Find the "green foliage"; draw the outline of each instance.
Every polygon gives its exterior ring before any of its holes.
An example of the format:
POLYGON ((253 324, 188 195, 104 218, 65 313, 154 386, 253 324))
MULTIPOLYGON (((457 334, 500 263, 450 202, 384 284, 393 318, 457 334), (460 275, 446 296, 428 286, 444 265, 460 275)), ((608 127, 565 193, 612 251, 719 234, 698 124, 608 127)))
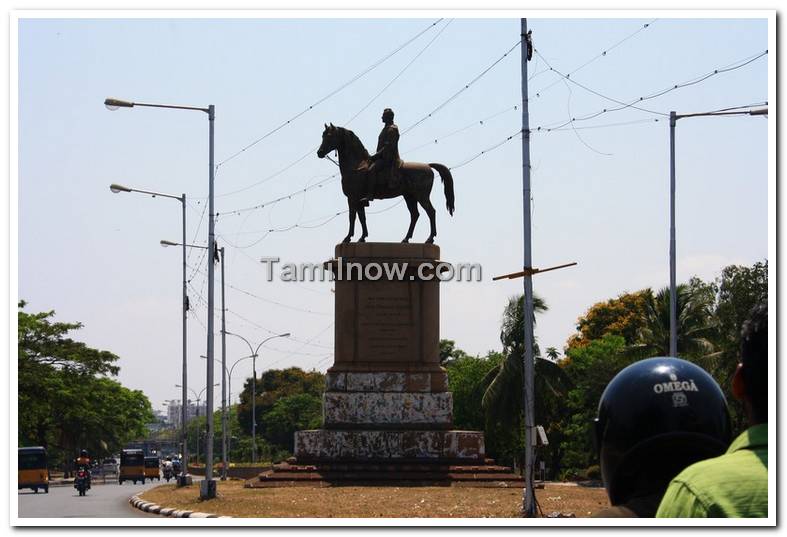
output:
POLYGON ((714 341, 716 352, 704 357, 701 365, 713 375, 722 388, 730 406, 734 435, 741 433, 747 426, 745 415, 741 403, 733 398, 731 391, 732 377, 739 361, 740 339, 741 327, 755 304, 768 299, 768 261, 755 263, 752 267, 732 265, 725 268, 713 284, 716 294, 713 312, 716 328, 716 336, 714 341))
MULTIPOLYGON (((256 389, 256 408, 255 412, 257 436, 265 439, 263 443, 257 442, 259 459, 267 448, 272 459, 282 459, 287 457, 293 448, 295 431, 320 427, 322 419, 322 394, 324 390, 325 376, 316 370, 307 372, 295 367, 285 369, 265 371, 257 380, 256 389)), ((243 436, 250 438, 252 426, 251 417, 252 379, 247 379, 234 415, 243 436)), ((250 460, 250 449, 248 459, 244 456, 244 460, 250 460)))
POLYGON ((456 348, 454 340, 441 339, 439 342, 439 357, 441 365, 445 366, 453 360, 459 359, 468 356, 465 352, 460 349, 456 348))
MULTIPOLYGON (((676 285, 676 318, 678 355, 687 358, 699 357, 712 352, 715 327, 712 322, 713 293, 701 280, 694 278, 687 284, 676 285)), ((648 356, 670 356, 670 288, 665 286, 656 295, 650 294, 646 301, 645 322, 637 340, 636 347, 648 356)))
POLYGON ((154 419, 150 403, 142 392, 128 389, 105 375, 116 375, 119 369, 115 364, 119 357, 110 352, 93 349, 68 337, 68 333, 83 326, 79 323, 66 323, 52 322, 54 311, 31 314, 23 311, 25 304, 22 300, 18 305, 18 383, 19 413, 18 417, 19 445, 41 445, 48 448, 51 466, 55 466, 71 460, 80 449, 88 449, 93 456, 103 456, 117 451, 127 442, 145 434, 147 424, 154 419))
POLYGON ((589 341, 586 345, 569 349, 563 369, 574 385, 568 392, 567 397, 563 403, 567 410, 567 415, 561 426, 562 437, 565 451, 562 460, 562 466, 577 469, 583 469, 597 462, 592 435, 592 423, 595 418, 600 397, 610 380, 622 369, 634 361, 637 355, 628 354, 625 340, 622 336, 607 334, 600 339, 589 341))
POLYGON ((593 480, 598 480, 602 479, 602 477, 599 465, 591 465, 586 469, 585 474, 586 479, 593 480))
POLYGON ((486 357, 474 357, 460 351, 462 356, 454 359, 446 364, 449 388, 453 395, 453 414, 454 426, 459 429, 476 430, 483 430, 485 423, 485 417, 481 403, 485 387, 484 380, 491 370, 496 370, 503 361, 503 354, 490 351, 486 357))
POLYGON ((305 430, 319 428, 322 422, 322 399, 306 392, 285 397, 275 402, 272 408, 264 414, 262 419, 263 435, 272 444, 285 447, 288 451, 292 452, 294 447, 294 433, 299 430, 305 430))

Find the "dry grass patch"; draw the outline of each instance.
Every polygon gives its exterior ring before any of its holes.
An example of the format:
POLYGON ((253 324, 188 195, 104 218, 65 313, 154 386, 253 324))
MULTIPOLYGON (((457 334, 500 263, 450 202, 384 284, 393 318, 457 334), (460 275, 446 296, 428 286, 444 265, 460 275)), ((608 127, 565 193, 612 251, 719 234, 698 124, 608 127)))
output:
MULTIPOLYGON (((215 500, 200 501, 198 484, 178 489, 173 485, 162 485, 142 494, 142 499, 167 507, 239 517, 304 518, 480 518, 489 517, 502 518, 517 517, 521 503, 521 490, 517 488, 427 487, 360 487, 356 486, 322 487, 309 487, 305 486, 249 489, 243 488, 242 480, 218 481, 218 496, 215 500)), ((545 515, 557 511, 583 517, 609 506, 604 488, 591 488, 547 484, 544 489, 537 490, 537 498, 545 515)))

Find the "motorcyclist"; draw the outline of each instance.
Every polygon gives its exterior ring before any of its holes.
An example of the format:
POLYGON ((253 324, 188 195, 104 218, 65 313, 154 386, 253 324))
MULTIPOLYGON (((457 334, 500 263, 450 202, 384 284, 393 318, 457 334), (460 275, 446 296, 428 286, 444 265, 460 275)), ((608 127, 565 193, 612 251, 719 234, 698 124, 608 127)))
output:
POLYGON ((612 507, 596 513, 593 517, 653 517, 670 480, 688 466, 698 461, 717 456, 725 451, 730 440, 730 420, 724 395, 714 379, 699 366, 681 359, 669 357, 656 357, 636 362, 620 371, 607 386, 600 399, 595 426, 595 436, 602 476, 612 507))
POLYGON ((165 478, 168 479, 168 476, 173 476, 173 464, 171 456, 167 456, 162 464, 162 468, 165 478))
POLYGON ((75 465, 77 470, 84 469, 86 473, 87 477, 87 488, 90 488, 91 484, 91 460, 87 450, 82 449, 79 456, 75 460, 75 465))
POLYGON ((182 464, 179 458, 176 458, 172 460, 172 465, 173 473, 176 475, 180 473, 182 468, 182 464))

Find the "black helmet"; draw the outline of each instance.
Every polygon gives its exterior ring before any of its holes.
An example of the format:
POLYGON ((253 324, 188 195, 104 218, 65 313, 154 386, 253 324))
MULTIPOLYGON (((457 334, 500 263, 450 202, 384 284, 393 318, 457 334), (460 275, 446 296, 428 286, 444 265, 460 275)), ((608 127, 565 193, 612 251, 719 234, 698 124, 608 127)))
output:
POLYGON ((80 451, 80 456, 83 457, 88 457, 88 453, 87 450, 84 449, 80 451))
POLYGON ((715 380, 699 366, 681 359, 668 357, 654 357, 637 362, 621 370, 607 386, 601 397, 595 422, 595 437, 603 480, 612 505, 621 504, 636 496, 647 495, 665 490, 670 480, 690 464, 723 454, 729 444, 731 436, 730 420, 725 397, 715 380))

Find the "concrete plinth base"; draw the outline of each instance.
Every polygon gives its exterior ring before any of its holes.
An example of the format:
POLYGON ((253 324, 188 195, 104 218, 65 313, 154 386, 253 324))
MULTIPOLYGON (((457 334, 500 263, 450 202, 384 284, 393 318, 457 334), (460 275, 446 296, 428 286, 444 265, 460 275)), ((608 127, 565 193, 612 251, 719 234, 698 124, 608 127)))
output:
POLYGON ((420 462, 346 462, 304 464, 299 462, 277 464, 273 468, 246 482, 245 488, 262 488, 292 486, 346 486, 350 485, 365 486, 460 486, 483 487, 522 487, 524 483, 523 478, 511 472, 510 468, 496 465, 490 459, 476 463, 452 464, 437 462, 430 463, 420 462))
POLYGON ((177 486, 179 487, 188 486, 192 484, 192 477, 189 473, 185 475, 178 475, 177 478, 177 486))
POLYGON ((217 485, 216 481, 212 479, 210 480, 205 479, 200 482, 200 499, 204 500, 216 498, 217 490, 217 485))

